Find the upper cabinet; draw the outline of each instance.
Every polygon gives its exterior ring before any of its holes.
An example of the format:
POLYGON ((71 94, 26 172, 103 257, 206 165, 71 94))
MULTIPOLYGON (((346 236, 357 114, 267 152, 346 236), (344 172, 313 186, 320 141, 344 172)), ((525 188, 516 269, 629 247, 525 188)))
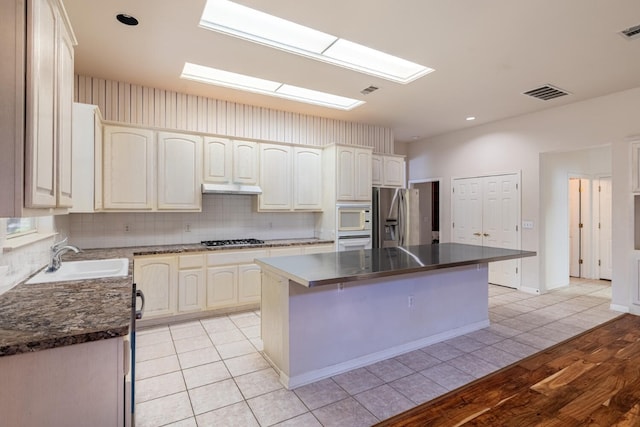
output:
POLYGON ((73 117, 72 136, 74 143, 72 168, 73 172, 72 188, 73 198, 73 207, 68 211, 74 213, 88 213, 102 210, 102 154, 103 146, 102 141, 103 125, 99 108, 94 105, 73 103, 73 117))
POLYGON ((322 210, 322 187, 323 183, 322 174, 322 150, 313 148, 296 146, 293 150, 293 208, 296 210, 322 210))
POLYGON ((155 142, 153 130, 115 126, 106 126, 104 132, 104 172, 103 181, 104 209, 129 210, 151 210, 155 205, 155 142))
POLYGON ((176 133, 158 132, 158 167, 157 206, 158 210, 197 210, 201 209, 202 143, 202 137, 196 135, 176 133))
POLYGON ((225 138, 213 137, 204 137, 204 182, 225 184, 234 183, 240 184, 255 185, 258 180, 258 144, 251 141, 230 140, 225 138))
POLYGON ((392 187, 405 188, 405 157, 396 155, 373 155, 372 160, 372 185, 382 187, 392 187))
POLYGON ((308 147, 273 144, 260 144, 260 185, 263 193, 258 196, 258 209, 262 211, 272 210, 289 211, 322 211, 322 150, 308 147))
POLYGON ((166 132, 155 132, 148 129, 107 125, 104 131, 104 139, 103 206, 105 210, 190 210, 199 211, 201 207, 201 193, 202 171, 201 167, 202 151, 202 137, 197 135, 166 132))
POLYGON ((47 208, 42 213, 52 212, 49 208, 67 208, 72 205, 71 126, 73 91, 73 63, 75 39, 62 3, 58 0, 33 0, 25 2, 8 2, 4 4, 1 21, 3 44, 3 59, 0 64, 0 97, 3 101, 0 107, 0 130, 7 141, 16 141, 4 151, 0 165, 0 197, 3 201, 0 216, 22 216, 26 208, 35 208, 28 215, 37 214, 38 209, 47 208))
POLYGON ((287 145, 267 144, 260 144, 260 185, 263 193, 258 196, 258 202, 259 210, 291 210, 292 206, 291 196, 292 192, 292 147, 287 145))
POLYGON ((336 175, 337 179, 336 194, 336 200, 341 201, 371 201, 372 173, 372 149, 364 147, 346 146, 337 146, 336 151, 336 175))

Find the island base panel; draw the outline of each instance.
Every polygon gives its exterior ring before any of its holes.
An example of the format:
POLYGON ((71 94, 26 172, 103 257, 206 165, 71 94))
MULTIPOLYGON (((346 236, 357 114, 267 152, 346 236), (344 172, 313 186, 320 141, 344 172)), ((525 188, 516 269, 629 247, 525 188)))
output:
POLYGON ((263 271, 262 300, 262 336, 265 354, 280 372, 280 381, 288 388, 293 388, 376 362, 488 326, 488 274, 487 263, 404 275, 308 288, 269 271, 263 271))

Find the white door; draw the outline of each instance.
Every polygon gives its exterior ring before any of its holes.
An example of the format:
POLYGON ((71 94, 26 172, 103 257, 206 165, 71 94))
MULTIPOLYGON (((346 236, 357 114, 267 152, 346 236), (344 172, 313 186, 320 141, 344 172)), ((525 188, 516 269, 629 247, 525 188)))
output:
MULTIPOLYGON (((518 189, 518 178, 516 174, 483 177, 483 190, 482 233, 484 246, 512 249, 519 249, 519 205, 520 201, 518 189)), ((520 264, 519 259, 489 263, 489 282, 492 283, 515 288, 519 287, 520 264)))
MULTIPOLYGON (((453 181, 452 232, 453 242, 459 243, 511 249, 519 249, 520 245, 519 234, 520 210, 519 177, 518 173, 493 176, 457 179, 453 181)), ((511 260, 489 263, 489 282, 495 284, 514 288, 518 288, 520 283, 520 260, 511 260)))
POLYGON ((600 279, 612 280, 612 220, 611 216, 612 208, 612 190, 611 177, 600 178, 599 185, 599 253, 600 279))
POLYGON ((481 178, 454 179, 453 188, 453 242, 467 244, 478 245, 482 245, 482 211, 483 207, 482 198, 482 183, 481 178))

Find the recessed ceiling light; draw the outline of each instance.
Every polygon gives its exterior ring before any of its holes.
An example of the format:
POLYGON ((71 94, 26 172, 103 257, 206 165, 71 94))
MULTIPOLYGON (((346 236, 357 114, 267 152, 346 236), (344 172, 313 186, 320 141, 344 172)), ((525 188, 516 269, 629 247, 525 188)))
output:
POLYGON ((117 14, 116 19, 121 23, 130 26, 135 26, 139 24, 139 21, 134 17, 130 15, 126 14, 117 14))
POLYGON ((343 110, 350 110, 364 104, 364 101, 349 98, 281 83, 226 71, 190 63, 185 63, 181 78, 192 80, 208 84, 226 87, 266 95, 343 110))
POLYGON ((325 33, 313 29, 227 0, 207 0, 200 22, 201 27, 293 53, 392 81, 406 84, 435 70, 416 63, 325 33))
POLYGON ((473 116, 470 116, 466 117, 467 122, 468 121, 472 121, 476 119, 477 118, 473 116))

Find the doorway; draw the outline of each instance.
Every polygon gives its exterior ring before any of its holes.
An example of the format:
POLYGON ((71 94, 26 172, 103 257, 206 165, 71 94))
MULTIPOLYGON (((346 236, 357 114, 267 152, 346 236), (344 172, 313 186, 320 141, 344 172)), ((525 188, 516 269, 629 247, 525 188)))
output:
POLYGON ((612 248, 611 215, 612 204, 611 197, 611 176, 605 176, 593 179, 581 177, 569 177, 569 276, 576 278, 600 279, 611 280, 612 274, 612 248))
POLYGON ((411 181, 408 188, 417 189, 419 193, 420 236, 419 244, 435 244, 439 243, 440 237, 440 179, 436 180, 411 181))

